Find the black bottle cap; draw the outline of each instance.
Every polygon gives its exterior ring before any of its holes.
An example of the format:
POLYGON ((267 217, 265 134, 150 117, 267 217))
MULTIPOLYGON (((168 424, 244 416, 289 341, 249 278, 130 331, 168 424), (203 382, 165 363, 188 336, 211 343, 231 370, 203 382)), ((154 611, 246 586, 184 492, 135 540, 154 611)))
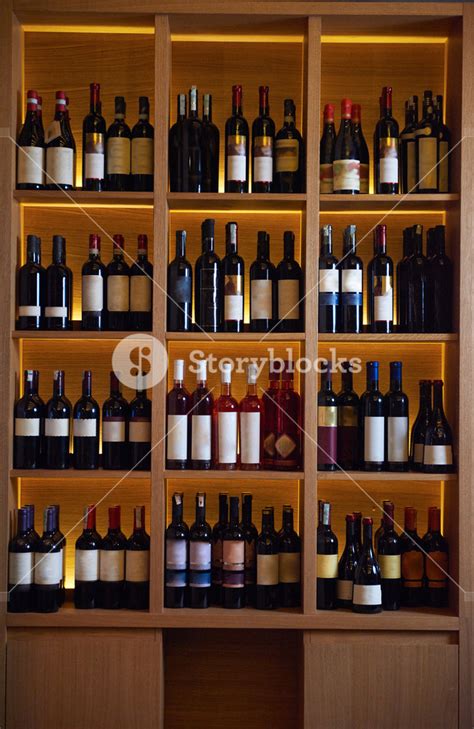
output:
POLYGON ((126 104, 125 100, 123 96, 116 96, 115 99, 115 113, 118 114, 124 114, 125 116, 126 110, 126 104))
POLYGON ((203 237, 208 238, 214 238, 215 219, 205 219, 202 224, 202 233, 203 237))
POLYGON ((53 257, 53 261, 56 262, 61 259, 65 256, 66 243, 66 239, 62 236, 56 234, 53 238, 53 251, 52 255, 53 257))
POLYGON ((139 114, 148 114, 149 112, 149 101, 148 97, 144 96, 140 96, 139 99, 139 114))
POLYGON ((295 110, 296 108, 293 99, 285 99, 284 102, 284 110, 285 116, 288 115, 293 115, 295 114, 295 110))
POLYGON ((33 253, 40 254, 41 250, 41 238, 35 235, 27 235, 27 251, 33 253))

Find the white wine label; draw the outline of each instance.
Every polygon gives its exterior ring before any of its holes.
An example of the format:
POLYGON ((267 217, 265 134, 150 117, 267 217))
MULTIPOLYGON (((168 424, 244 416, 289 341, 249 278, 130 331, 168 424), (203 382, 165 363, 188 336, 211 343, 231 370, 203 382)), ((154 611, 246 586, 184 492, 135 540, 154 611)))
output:
POLYGON ((241 135, 234 135, 227 138, 227 175, 226 180, 231 181, 246 182, 247 177, 246 170, 246 137, 241 135))
POLYGON ((96 437, 98 433, 97 434, 97 429, 98 421, 94 418, 90 418, 86 419, 73 419, 73 433, 74 437, 96 437))
POLYGON ((41 306, 25 305, 27 306, 19 306, 18 313, 20 317, 37 317, 41 316, 41 306))
POLYGON ((188 442, 188 419, 187 415, 168 415, 167 422, 167 459, 172 460, 184 461, 187 460, 188 442))
POLYGON ((401 579, 401 555, 382 555, 378 554, 377 559, 381 572, 382 579, 401 579))
POLYGON ((334 192, 333 184, 333 167, 332 162, 328 164, 320 164, 320 194, 329 194, 334 192))
POLYGON ((424 459, 424 444, 420 443, 415 443, 414 448, 414 455, 413 453, 414 461, 415 463, 422 464, 424 459))
POLYGON ((414 140, 406 145, 407 169, 407 192, 414 192, 416 185, 416 148, 414 140))
POLYGON ((101 312, 104 307, 103 295, 104 291, 104 280, 102 276, 90 275, 82 275, 82 312, 101 312))
POLYGON ((294 584, 300 582, 300 553, 290 553, 280 552, 279 557, 279 583, 290 583, 294 584))
POLYGON ((211 569, 211 544, 207 542, 195 541, 190 541, 190 560, 189 565, 191 570, 201 570, 203 571, 211 569))
POLYGON ((363 274, 361 269, 343 269, 341 277, 341 289, 343 293, 362 293, 363 281, 363 274))
POLYGON ((447 156, 449 152, 449 146, 447 141, 439 141, 439 154, 438 175, 438 192, 443 193, 449 192, 449 157, 447 156))
POLYGON ((125 550, 106 550, 100 549, 100 580, 104 582, 116 582, 124 580, 125 566, 125 550))
POLYGON ((354 605, 361 605, 374 606, 381 605, 382 601, 381 589, 381 585, 360 585, 354 584, 353 591, 353 601, 354 605))
POLYGON ((338 554, 321 554, 317 553, 317 578, 333 579, 337 578, 338 570, 338 554))
POLYGON ((224 298, 224 317, 226 321, 242 321, 243 319, 244 308, 243 303, 243 297, 241 294, 237 295, 228 295, 226 294, 224 298))
POLYGON ((275 169, 277 173, 286 172, 295 172, 298 170, 299 162, 299 141, 296 139, 277 139, 275 146, 275 169))
POLYGON ((452 465, 453 461, 453 453, 451 445, 425 445, 424 450, 423 461, 425 465, 434 465, 438 466, 447 465, 452 465))
POLYGON ((129 290, 129 276, 113 275, 107 277, 107 308, 109 312, 128 312, 130 307, 129 290))
POLYGON ((193 460, 211 461, 211 415, 192 415, 192 452, 191 456, 193 460))
POLYGON ((400 462, 404 463, 408 461, 408 417, 387 417, 387 435, 388 441, 387 446, 389 462, 400 462))
POLYGON ((266 136, 255 137, 253 151, 253 182, 272 182, 273 178, 273 138, 266 136))
POLYGON ((337 579, 337 598, 341 600, 352 601, 353 593, 353 580, 345 580, 337 579))
POLYGON ((129 442, 151 443, 151 421, 130 421, 129 426, 129 442))
POLYGON ((279 554, 274 554, 270 555, 266 554, 257 554, 257 585, 277 585, 279 582, 279 554))
POLYGON ((237 460, 237 443, 238 421, 238 412, 218 412, 218 448, 217 459, 218 463, 227 464, 234 464, 237 460))
POLYGON ((125 420, 121 421, 113 421, 103 420, 102 433, 102 438, 103 442, 125 442, 126 425, 125 420))
POLYGON ((281 319, 294 320, 298 320, 300 311, 299 301, 300 297, 299 292, 299 281, 294 279, 278 280, 278 317, 281 319))
POLYGON ((251 319, 272 319, 272 289, 273 285, 271 280, 251 280, 251 298, 250 313, 251 319))
POLYGON ((57 552, 41 553, 35 553, 34 583, 40 585, 59 584, 62 578, 62 551, 57 552))
POLYGON ((261 417, 260 412, 240 412, 240 455, 242 464, 260 464, 260 439, 261 417))
POLYGON ((65 306, 46 306, 45 309, 45 317, 50 318, 66 318, 68 314, 67 307, 65 306))
POLYGON ((187 566, 187 541, 184 539, 166 539, 166 569, 173 570, 185 570, 187 566))
POLYGON ((131 582, 145 582, 149 581, 149 575, 150 571, 149 567, 150 563, 150 554, 149 550, 127 550, 126 553, 125 568, 126 566, 125 577, 126 581, 131 582))
POLYGON ((16 585, 20 584, 25 585, 31 585, 33 582, 34 552, 14 553, 10 552, 9 555, 8 580, 9 585, 16 585))
POLYGON ((132 139, 131 148, 131 173, 137 175, 153 175, 154 166, 153 162, 154 150, 154 140, 150 138, 142 137, 132 139))
POLYGON ((135 312, 151 312, 152 294, 152 282, 149 277, 145 275, 143 276, 130 276, 130 311, 135 312))
POLYGON ((74 154, 73 149, 62 147, 51 147, 46 150, 47 176, 46 183, 49 184, 53 183, 72 186, 74 183, 74 154))
POLYGON ((339 271, 336 269, 319 269, 319 293, 330 293, 339 292, 339 271))
POLYGON ((392 276, 375 276, 373 284, 374 292, 374 321, 393 321, 393 299, 392 276))
MULTIPOLYGON (((83 175, 84 179, 103 180, 105 176, 105 164, 104 143, 99 141, 96 143, 96 147, 100 147, 102 151, 95 151, 91 153, 87 151, 89 144, 86 138, 85 169, 85 171, 83 175)), ((103 134, 87 134, 86 137, 100 137, 103 139, 103 134)))
POLYGON ((398 148, 398 138, 394 137, 389 138, 381 138, 379 141, 379 180, 381 184, 397 184, 399 181, 398 148))
POLYGON ((42 147, 22 146, 18 151, 17 184, 29 184, 42 185, 44 182, 43 176, 45 157, 45 149, 42 147))
POLYGON ((94 582, 99 580, 99 567, 100 553, 98 549, 84 550, 86 549, 75 549, 75 580, 77 581, 94 582))
POLYGON ((437 139, 434 137, 425 137, 421 135, 417 136, 418 141, 419 161, 418 167, 419 185, 419 191, 437 189, 437 139))
POLYGON ((130 174, 130 158, 131 154, 130 145, 130 139, 125 137, 110 137, 107 141, 107 174, 122 174, 126 175, 130 174))
POLYGON ((334 192, 344 190, 360 190, 360 161, 352 159, 343 159, 333 161, 333 180, 334 192))
POLYGON ((70 423, 69 418, 46 418, 45 421, 45 433, 44 433, 46 437, 69 437, 70 423))
POLYGON ((384 416, 369 416, 364 418, 364 460, 368 462, 384 462, 384 416))
POLYGON ((36 437, 40 436, 40 426, 41 422, 40 418, 15 418, 15 436, 30 437, 36 437))

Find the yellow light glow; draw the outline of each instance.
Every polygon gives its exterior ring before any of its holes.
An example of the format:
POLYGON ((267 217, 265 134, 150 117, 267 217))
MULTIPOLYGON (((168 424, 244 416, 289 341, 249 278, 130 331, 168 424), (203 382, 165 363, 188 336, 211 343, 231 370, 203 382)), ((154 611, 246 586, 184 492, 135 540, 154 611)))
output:
POLYGON ((214 210, 204 207, 199 209, 169 209, 170 214, 212 214, 214 215, 223 214, 227 215, 231 212, 236 215, 244 214, 259 215, 303 215, 301 210, 275 210, 271 209, 265 210, 240 209, 231 207, 227 209, 222 209, 214 210))
POLYGON ((48 202, 48 200, 44 200, 43 202, 20 202, 21 207, 44 208, 68 208, 72 207, 87 208, 112 209, 116 210, 117 208, 138 209, 146 209, 153 210, 153 204, 145 204, 121 203, 117 204, 97 203, 89 203, 80 199, 76 201, 74 200, 66 203, 48 202))
POLYGON ((321 43, 342 44, 385 44, 389 43, 396 44, 446 44, 449 38, 445 37, 402 36, 363 35, 321 35, 321 43))
POLYGON ((404 210, 396 208, 395 209, 381 210, 357 210, 351 211, 329 210, 320 209, 320 214, 323 215, 335 214, 343 216, 366 215, 387 215, 391 214, 400 215, 430 215, 443 214, 443 211, 439 210, 419 210, 415 209, 411 210, 404 210))
POLYGON ((111 34, 121 34, 154 35, 155 31, 154 26, 127 26, 73 25, 24 25, 22 28, 24 32, 45 33, 66 33, 111 34))
POLYGON ((304 35, 276 35, 234 34, 210 34, 171 34, 171 42, 202 42, 225 43, 231 42, 236 43, 304 43, 304 35))

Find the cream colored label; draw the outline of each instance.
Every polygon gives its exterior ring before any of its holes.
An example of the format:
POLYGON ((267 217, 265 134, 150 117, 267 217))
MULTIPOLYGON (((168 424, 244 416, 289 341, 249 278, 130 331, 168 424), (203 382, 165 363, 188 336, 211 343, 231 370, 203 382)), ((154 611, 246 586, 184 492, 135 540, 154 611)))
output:
POLYGON ((379 276, 374 278, 374 317, 375 321, 393 321, 393 297, 392 276, 379 276))
POLYGON ((94 582, 99 580, 99 561, 100 553, 98 549, 87 550, 77 549, 75 551, 75 580, 77 581, 94 582))
POLYGON ((218 463, 225 464, 234 464, 237 460, 237 439, 238 417, 237 412, 218 412, 218 452, 217 457, 218 463))
POLYGON ((129 311, 129 276, 112 275, 107 277, 107 307, 109 312, 125 312, 129 311))
POLYGON ((257 585, 277 585, 279 581, 279 555, 277 554, 269 555, 257 554, 257 585))
POLYGON ((377 558, 381 572, 382 579, 401 579, 401 555, 382 555, 378 554, 377 558))
POLYGON ((31 585, 33 581, 34 552, 15 553, 9 552, 8 584, 13 585, 31 585))
POLYGON ((251 280, 251 319, 272 319, 272 280, 251 280))
POLYGON ((337 427, 337 414, 337 406, 318 406, 318 426, 323 427, 337 427))
POLYGON ((338 568, 338 554, 321 554, 317 553, 317 578, 333 579, 337 578, 338 568))
POLYGON ((53 183, 72 186, 74 183, 74 153, 72 149, 64 147, 49 147, 46 152, 47 172, 47 176, 46 183, 49 184, 53 183))
POLYGON ((106 550, 100 549, 100 580, 106 582, 116 582, 124 580, 125 558, 125 550, 106 550))
POLYGON ((103 295, 104 291, 104 280, 102 276, 90 275, 84 275, 82 278, 82 312, 101 312, 104 307, 103 295))
POLYGON ((452 465, 453 461, 453 455, 452 446, 448 445, 424 445, 424 465, 435 465, 439 466, 446 465, 452 465))
POLYGON ((235 135, 227 137, 227 180, 232 181, 245 182, 247 178, 246 149, 246 137, 242 135, 235 135))
POLYGON ((170 460, 178 460, 183 461, 187 460, 187 453, 188 447, 187 443, 188 427, 188 419, 187 415, 168 415, 167 422, 167 458, 170 460))
POLYGON ((363 280, 362 269, 343 269, 341 273, 341 289, 343 293, 362 293, 363 280))
POLYGON ((122 174, 126 175, 130 174, 130 139, 125 137, 112 137, 107 140, 107 174, 122 174))
POLYGON ((353 580, 345 580, 337 579, 337 598, 341 600, 352 601, 353 591, 353 580))
POLYGON ((34 583, 40 585, 59 584, 62 578, 62 570, 63 566, 62 561, 62 551, 59 552, 35 553, 34 583))
POLYGON ((381 184, 397 184, 399 180, 398 179, 399 165, 398 167, 398 138, 394 137, 389 138, 381 138, 379 142, 379 178, 381 184))
POLYGON ((45 421, 45 437, 69 437, 69 418, 46 418, 45 421))
POLYGON ((44 182, 43 177, 45 150, 43 147, 23 146, 18 149, 18 157, 17 184, 33 184, 40 185, 44 182))
POLYGON ((388 462, 407 462, 408 458, 408 417, 387 417, 387 437, 388 441, 387 445, 388 457, 388 462))
POLYGON ((149 550, 127 550, 125 563, 126 573, 126 581, 131 582, 145 582, 149 581, 149 570, 150 554, 149 550))
POLYGON ((292 553, 280 552, 279 557, 279 583, 298 583, 300 580, 300 553, 292 553))
POLYGON ((223 569, 229 571, 239 571, 244 570, 245 554, 245 541, 229 540, 224 540, 222 547, 223 550, 222 555, 223 562, 222 563, 223 569))
POLYGON ((90 418, 86 419, 73 419, 73 433, 74 437, 97 437, 97 425, 98 421, 94 418, 90 418))
POLYGON ((131 421, 129 425, 129 442, 136 442, 147 443, 151 442, 151 421, 131 421))
POLYGON ((374 606, 381 605, 382 600, 381 593, 381 585, 358 585, 354 584, 353 593, 353 601, 354 605, 361 605, 374 606))
POLYGON ((285 280, 278 280, 278 315, 279 319, 295 320, 299 319, 299 281, 294 279, 285 280))
POLYGON ((240 412, 240 440, 241 462, 244 464, 258 464, 260 461, 260 434, 261 416, 260 412, 240 412))
POLYGON ((448 156, 449 148, 448 142, 444 141, 439 142, 439 158, 438 173, 439 177, 438 184, 438 192, 443 193, 449 192, 449 160, 448 156))
POLYGON ((40 418, 15 418, 15 436, 30 437, 36 437, 40 436, 40 418))
POLYGON ((154 139, 143 137, 133 138, 131 145, 131 173, 138 175, 153 175, 153 169, 154 139))
POLYGON ((335 160, 333 164, 333 183, 335 192, 345 190, 360 190, 360 161, 353 159, 342 159, 340 160, 335 160))
POLYGON ((320 293, 330 293, 339 292, 339 271, 336 269, 319 269, 319 289, 320 293))
POLYGON ((125 435, 126 425, 125 421, 110 421, 104 420, 102 430, 102 438, 103 442, 125 442, 125 435))
POLYGON ((286 172, 295 172, 298 170, 299 160, 299 141, 296 139, 281 139, 276 141, 275 147, 276 153, 275 167, 277 173, 286 172))
POLYGON ((368 462, 384 462, 384 416, 370 416, 364 418, 364 460, 368 462))
POLYGON ((152 282, 147 275, 130 276, 130 311, 135 312, 151 312, 152 292, 152 282))
POLYGON ((244 304, 243 297, 243 276, 239 275, 225 275, 224 288, 224 316, 225 320, 242 321, 243 317, 244 304))
POLYGON ((433 137, 424 137, 420 135, 417 137, 418 141, 419 159, 418 169, 419 179, 419 190, 422 191, 428 189, 437 189, 437 139, 433 137))
POLYGON ((194 460, 211 461, 211 415, 192 415, 192 459, 194 460))

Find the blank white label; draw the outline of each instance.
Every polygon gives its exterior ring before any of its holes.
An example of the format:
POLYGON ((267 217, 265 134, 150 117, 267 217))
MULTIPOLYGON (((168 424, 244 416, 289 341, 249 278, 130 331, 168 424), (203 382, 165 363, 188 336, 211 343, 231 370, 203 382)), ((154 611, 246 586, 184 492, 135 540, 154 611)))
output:
POLYGON ((389 157, 385 157, 380 159, 379 163, 380 183, 385 184, 398 184, 398 158, 389 157))
POLYGON ((360 190, 360 161, 352 159, 342 159, 333 161, 333 187, 334 191, 349 190, 360 190))
POLYGON ((26 305, 28 306, 19 306, 19 317, 37 317, 41 316, 41 306, 26 305))
POLYGON ((153 175, 153 162, 154 140, 146 137, 132 138, 131 151, 131 173, 134 174, 153 175))
POLYGON ((416 443, 414 446, 414 462, 417 463, 421 464, 423 463, 424 455, 424 444, 420 443, 416 443))
POLYGON ((33 583, 33 576, 34 556, 34 552, 25 552, 23 553, 9 553, 9 560, 8 583, 11 585, 16 585, 20 584, 25 585, 29 585, 33 583))
POLYGON ((270 156, 261 156, 259 157, 254 157, 254 182, 271 182, 273 178, 273 158, 270 156))
POLYGON ((227 180, 231 181, 246 182, 246 155, 233 155, 227 157, 227 180))
POLYGON ((190 569, 205 571, 211 569, 211 544, 207 542, 191 541, 190 544, 190 569))
POLYGON ((102 276, 90 275, 84 275, 82 278, 82 312, 101 312, 103 309, 104 298, 103 294, 104 290, 104 280, 102 276))
POLYGON ((167 426, 167 459, 172 460, 185 461, 187 457, 188 444, 187 440, 188 428, 188 419, 187 415, 168 415, 167 426))
POLYGON ((97 419, 88 418, 90 419, 73 419, 73 433, 74 437, 96 437, 97 433, 97 419))
POLYGON ((59 418, 55 419, 49 418, 45 420, 45 437, 69 437, 69 418, 59 418))
POLYGON ((243 319, 243 295, 225 295, 224 300, 224 316, 225 320, 242 321, 243 319))
POLYGON ((453 461, 453 457, 452 446, 448 445, 425 445, 424 448, 423 462, 427 465, 452 465, 453 461))
POLYGON ((218 450, 217 459, 218 463, 231 464, 236 463, 237 459, 237 442, 238 420, 238 416, 237 412, 228 412, 226 413, 218 412, 218 450))
POLYGON ((40 434, 40 418, 15 418, 15 435, 25 437, 38 437, 40 434))
POLYGON ((79 581, 94 582, 99 580, 99 563, 100 553, 98 549, 87 550, 77 549, 75 551, 75 580, 79 581))
POLYGON ((151 421, 131 421, 129 425, 129 441, 132 442, 151 443, 151 421))
POLYGON ((387 431, 388 441, 387 445, 389 462, 400 462, 405 463, 408 459, 408 417, 388 417, 388 426, 387 431))
POLYGON ((371 416, 364 418, 364 460, 370 462, 384 462, 384 416, 371 416))
POLYGON ((35 553, 34 583, 39 585, 58 584, 62 579, 63 572, 62 557, 62 551, 57 552, 43 553, 35 553))
POLYGON ((362 293, 363 278, 361 269, 342 269, 341 286, 342 292, 347 293, 362 293))
POLYGON ((85 170, 84 179, 104 180, 105 175, 105 155, 100 153, 85 153, 85 170))
POLYGON ((125 558, 125 550, 100 550, 100 580, 106 582, 116 582, 124 580, 125 558))
POLYGON ((102 434, 102 438, 103 442, 125 442, 125 437, 126 425, 125 421, 108 421, 104 420, 103 423, 102 434))
POLYGON ((30 184, 43 185, 43 177, 45 154, 45 150, 43 147, 23 146, 18 150, 17 184, 30 184))
POLYGON ((271 280, 251 280, 251 319, 272 319, 272 289, 273 285, 271 280))
POLYGON ((347 600, 351 601, 353 596, 353 580, 343 580, 337 579, 337 598, 341 600, 347 600))
POLYGON ((336 269, 319 269, 319 289, 320 293, 330 293, 339 292, 339 271, 336 269))
POLYGON ((149 550, 128 550, 126 553, 126 559, 125 563, 126 569, 126 581, 131 582, 145 582, 149 581, 149 572, 150 554, 149 550))
POLYGON ((260 434, 261 414, 258 412, 246 413, 248 412, 240 412, 240 433, 241 463, 246 464, 258 464, 260 461, 260 434))
POLYGON ((47 168, 47 184, 55 183, 65 185, 73 185, 74 177, 74 154, 73 149, 64 147, 49 147, 46 152, 47 168))
POLYGON ((67 317, 67 306, 51 306, 45 308, 45 317, 49 318, 60 317, 64 318, 67 317))
POLYGON ((192 459, 194 460, 211 461, 211 415, 192 415, 192 459))
POLYGON ((295 279, 278 280, 278 317, 281 319, 295 320, 299 319, 299 281, 295 279))
POLYGON ((393 290, 391 289, 383 295, 378 296, 374 296, 374 321, 393 321, 393 290))
POLYGON ((356 605, 373 605, 371 606, 381 605, 382 600, 381 591, 381 585, 358 585, 354 584, 353 589, 353 603, 356 605))
POLYGON ((185 570, 187 566, 187 541, 184 539, 166 539, 166 569, 177 570, 185 570))

